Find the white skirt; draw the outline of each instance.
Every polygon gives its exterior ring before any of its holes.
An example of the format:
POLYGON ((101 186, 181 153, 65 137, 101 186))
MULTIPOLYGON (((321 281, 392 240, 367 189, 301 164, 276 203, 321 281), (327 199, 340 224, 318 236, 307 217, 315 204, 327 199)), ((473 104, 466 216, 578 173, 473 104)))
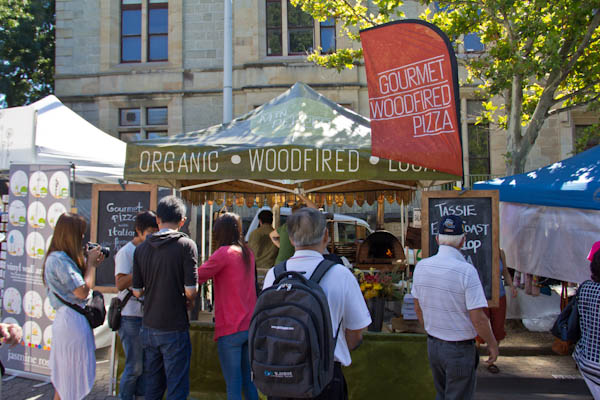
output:
POLYGON ((94 383, 96 370, 95 347, 94 337, 87 320, 83 315, 78 313, 67 306, 61 306, 57 312, 52 327, 52 341, 50 357, 51 379, 53 385, 62 400, 80 400, 90 393, 94 383))

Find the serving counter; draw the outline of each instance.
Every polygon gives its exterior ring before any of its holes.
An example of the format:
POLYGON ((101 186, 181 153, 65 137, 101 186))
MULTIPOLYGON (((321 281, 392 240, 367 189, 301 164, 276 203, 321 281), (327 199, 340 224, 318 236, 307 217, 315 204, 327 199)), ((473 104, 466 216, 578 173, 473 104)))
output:
MULTIPOLYGON (((374 399, 379 400, 405 398, 410 399, 431 399, 436 396, 427 356, 426 335, 417 334, 379 333, 365 332, 363 344, 356 351, 352 352, 352 365, 343 371, 348 383, 349 399, 353 400, 374 399)), ((225 383, 221 373, 216 342, 213 341, 213 324, 193 322, 190 331, 192 343, 192 355, 190 376, 191 388, 190 399, 212 400, 226 399, 225 383)), ((125 361, 123 350, 117 342, 118 376, 122 373, 125 361)))

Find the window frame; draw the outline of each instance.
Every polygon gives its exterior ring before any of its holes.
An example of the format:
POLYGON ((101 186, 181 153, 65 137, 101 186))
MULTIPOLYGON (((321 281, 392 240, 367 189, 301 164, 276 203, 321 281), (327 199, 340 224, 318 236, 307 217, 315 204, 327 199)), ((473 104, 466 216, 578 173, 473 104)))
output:
POLYGON ((168 35, 169 31, 168 18, 168 1, 154 3, 148 0, 147 7, 148 10, 147 15, 147 25, 146 23, 147 30, 147 34, 146 47, 147 51, 146 54, 147 62, 163 62, 168 61, 168 35), (150 14, 152 9, 167 9, 167 28, 165 33, 150 33, 150 14), (167 37, 167 48, 166 50, 167 58, 161 59, 151 59, 150 54, 151 37, 167 37))
MULTIPOLYGON (((290 52, 290 30, 308 29, 308 26, 294 27, 290 26, 288 20, 289 7, 293 7, 289 0, 265 0, 265 20, 263 26, 265 30, 265 57, 299 57, 306 56, 307 52, 290 52), (276 3, 280 4, 281 23, 279 27, 267 25, 269 21, 268 17, 268 11, 269 3, 276 3), (269 50, 269 32, 278 32, 281 40, 281 53, 276 53, 268 54, 269 50)), ((321 38, 321 24, 327 21, 319 21, 310 16, 313 22, 311 27, 312 31, 312 50, 322 47, 321 38)), ((325 30, 333 30, 334 34, 334 43, 332 50, 325 52, 321 52, 321 54, 331 54, 335 52, 337 48, 337 22, 333 18, 333 25, 328 26, 324 26, 325 30)))
POLYGON ((490 139, 489 124, 477 124, 477 125, 473 122, 467 122, 467 139, 469 143, 469 152, 468 156, 469 164, 469 175, 491 175, 491 158, 490 139), (471 144, 471 137, 472 129, 477 130, 481 132, 485 132, 487 145, 487 154, 483 156, 479 154, 474 154, 471 144), (473 161, 482 161, 482 160, 486 161, 487 168, 487 172, 484 173, 480 172, 474 172, 472 169, 473 161))
POLYGON ((119 119, 118 123, 117 134, 120 140, 129 141, 123 139, 123 135, 134 134, 139 134, 140 140, 144 140, 148 139, 150 133, 165 134, 164 136, 168 136, 168 105, 160 106, 145 106, 133 106, 119 107, 118 110, 119 119), (148 110, 152 109, 166 109, 166 124, 148 124, 148 110), (122 125, 122 119, 123 111, 127 110, 138 110, 140 114, 139 121, 139 125, 122 125))
POLYGON ((266 49, 268 57, 279 56, 283 56, 283 11, 282 4, 281 0, 265 0, 265 17, 266 39, 266 49), (279 26, 271 27, 268 25, 269 21, 268 15, 269 3, 279 4, 279 9, 280 17, 279 26), (272 32, 276 30, 279 34, 280 44, 281 51, 277 53, 268 54, 269 48, 269 32, 272 32))
POLYGON ((331 54, 335 52, 337 48, 336 22, 334 18, 331 17, 324 21, 319 21, 319 45, 321 48, 321 54, 331 54), (323 44, 323 31, 330 31, 331 29, 333 32, 333 50, 325 51, 322 50, 323 44), (331 19, 333 21, 333 25, 323 25, 331 19))
POLYGON ((483 111, 483 100, 475 98, 466 99, 466 130, 467 128, 466 136, 468 151, 467 155, 469 168, 469 175, 489 175, 492 173, 491 156, 491 143, 490 128, 489 124, 476 124, 476 119, 483 111), (471 129, 476 129, 485 131, 487 136, 487 156, 473 155, 472 150, 473 152, 470 139, 471 133, 471 129), (481 160, 486 160, 487 168, 488 173, 474 173, 471 168, 473 164, 472 161, 478 161, 481 160))
POLYGON ((142 13, 143 0, 142 0, 137 4, 124 4, 125 0, 120 0, 120 18, 119 22, 120 40, 120 63, 126 64, 139 63, 143 62, 142 61, 143 31, 143 27, 141 23, 142 13), (140 31, 139 35, 123 35, 123 14, 125 10, 139 10, 140 14, 140 31), (123 55, 123 40, 125 37, 128 38, 135 37, 139 37, 140 42, 139 55, 139 60, 124 60, 123 55))
POLYGON ((119 39, 119 62, 122 64, 137 64, 163 62, 169 62, 169 11, 168 0, 140 0, 140 2, 135 4, 124 4, 125 0, 120 0, 119 39), (141 27, 139 35, 123 35, 123 10, 140 10, 140 23, 141 27), (150 14, 152 9, 167 9, 167 27, 166 32, 156 33, 150 33, 150 14), (123 55, 123 37, 140 37, 140 54, 138 60, 124 60, 123 55), (166 37, 166 58, 154 59, 150 59, 150 49, 151 39, 157 37, 166 37))

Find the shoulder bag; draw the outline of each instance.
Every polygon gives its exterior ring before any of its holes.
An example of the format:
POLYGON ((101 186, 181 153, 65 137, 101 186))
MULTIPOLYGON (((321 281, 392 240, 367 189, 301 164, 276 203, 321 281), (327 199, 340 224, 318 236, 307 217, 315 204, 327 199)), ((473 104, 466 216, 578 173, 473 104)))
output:
MULTIPOLYGON (((575 343, 580 340, 581 334, 579 320, 578 304, 579 290, 578 290, 576 294, 561 312, 550 331, 553 335, 559 339, 573 343, 575 343)), ((583 286, 582 284, 579 289, 583 286)))
POLYGON ((123 309, 127 303, 133 295, 131 290, 127 289, 127 293, 123 300, 120 299, 116 296, 111 300, 108 312, 108 324, 112 331, 118 331, 120 327, 121 321, 121 314, 123 309))
POLYGON ((106 317, 106 312, 103 294, 95 290, 92 293, 92 297, 86 304, 85 309, 66 301, 55 293, 55 296, 64 304, 79 313, 85 316, 91 328, 94 329, 102 325, 106 317))

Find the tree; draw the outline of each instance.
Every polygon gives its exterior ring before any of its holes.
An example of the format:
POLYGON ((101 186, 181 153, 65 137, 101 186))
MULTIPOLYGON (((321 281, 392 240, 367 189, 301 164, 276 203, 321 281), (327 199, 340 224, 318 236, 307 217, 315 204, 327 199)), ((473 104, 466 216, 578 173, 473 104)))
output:
MULTIPOLYGON (((356 42, 360 42, 359 30, 386 23, 394 19, 403 18, 404 14, 400 9, 404 2, 400 0, 367 0, 369 7, 365 6, 363 0, 290 0, 294 6, 300 5, 302 10, 310 14, 317 20, 322 22, 329 18, 334 18, 341 29, 341 34, 356 42)), ((307 59, 321 66, 338 70, 350 69, 362 61, 363 53, 361 48, 348 47, 350 48, 338 48, 332 54, 320 54, 320 49, 316 49, 307 59)))
POLYGON ((28 104, 53 92, 54 80, 54 42, 55 8, 53 0, 0 0, 0 104, 4 95, 3 105, 8 107, 28 104))
POLYGON ((576 108, 598 109, 600 102, 600 2, 587 0, 512 0, 464 1, 439 1, 439 7, 447 11, 433 14, 429 19, 454 39, 471 32, 479 33, 486 51, 476 56, 467 57, 464 62, 469 74, 469 81, 479 83, 480 93, 488 99, 499 95, 505 102, 497 107, 490 101, 483 103, 486 109, 483 118, 496 123, 508 131, 507 156, 508 174, 524 172, 526 159, 548 117, 576 108))
MULTIPOLYGON (((507 131, 507 174, 523 173, 528 155, 535 142, 546 119, 553 115, 577 108, 600 109, 600 2, 596 0, 453 0, 441 1, 421 0, 430 7, 422 17, 438 26, 457 44, 466 33, 479 33, 486 52, 468 55, 460 60, 468 72, 468 82, 479 85, 479 94, 490 101, 484 102, 485 111, 480 121, 486 120, 495 123, 507 131), (497 96, 504 101, 497 107, 492 101, 497 96), (430 9, 443 10, 431 13, 430 9)), ((344 32, 359 29, 384 22, 396 13, 400 3, 394 0, 382 0, 374 3, 379 14, 371 14, 359 3, 353 6, 345 0, 297 0, 303 9, 319 19, 332 15, 340 21, 344 32)), ((360 61, 362 54, 359 50, 341 49, 331 56, 321 56, 316 52, 309 58, 320 65, 340 70, 360 61)), ((356 34, 351 32, 348 36, 356 40, 356 34)))

